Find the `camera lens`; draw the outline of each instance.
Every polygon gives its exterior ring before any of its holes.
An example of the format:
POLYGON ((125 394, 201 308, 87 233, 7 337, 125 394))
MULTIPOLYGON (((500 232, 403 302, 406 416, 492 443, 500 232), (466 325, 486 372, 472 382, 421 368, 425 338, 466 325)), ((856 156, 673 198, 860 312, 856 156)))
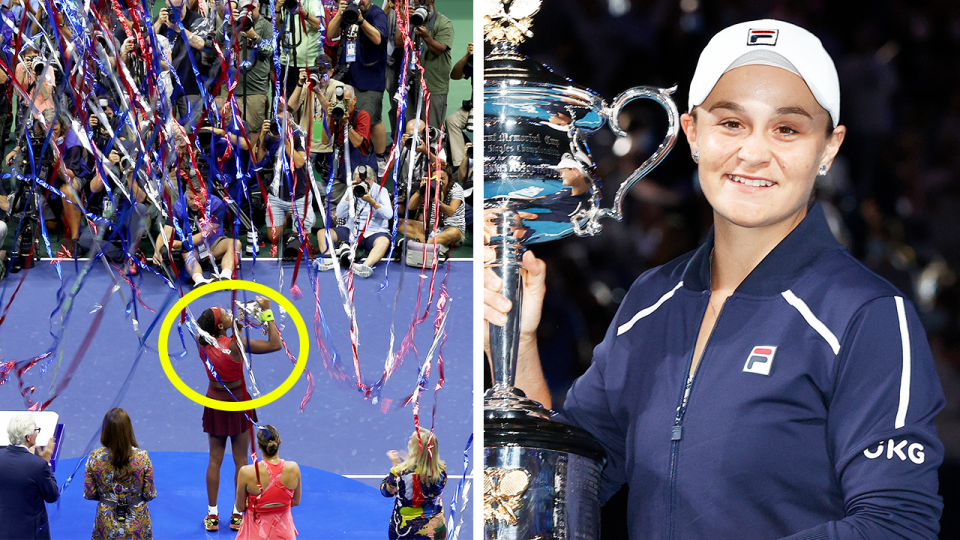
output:
POLYGON ((415 27, 422 26, 426 21, 429 15, 427 8, 423 6, 418 6, 410 16, 410 24, 415 27))

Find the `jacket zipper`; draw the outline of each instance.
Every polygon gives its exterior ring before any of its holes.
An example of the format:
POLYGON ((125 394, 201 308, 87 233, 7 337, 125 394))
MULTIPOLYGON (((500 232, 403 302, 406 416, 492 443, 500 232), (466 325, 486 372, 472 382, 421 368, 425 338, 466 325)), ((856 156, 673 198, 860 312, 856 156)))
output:
MULTIPOLYGON (((691 370, 696 349, 696 341, 686 370, 686 382, 681 392, 674 425, 671 431, 671 450, 669 503, 668 540, 674 540, 676 496, 676 478, 678 465, 679 445, 682 438, 683 427, 682 423, 687 409, 694 382, 695 374, 691 376, 691 370)), ((718 314, 701 354, 698 370, 706 356, 714 332, 726 305, 726 300, 718 314)), ((701 315, 698 327, 697 337, 699 335, 699 329, 702 325, 706 312, 709 307, 709 296, 708 301, 701 315)))

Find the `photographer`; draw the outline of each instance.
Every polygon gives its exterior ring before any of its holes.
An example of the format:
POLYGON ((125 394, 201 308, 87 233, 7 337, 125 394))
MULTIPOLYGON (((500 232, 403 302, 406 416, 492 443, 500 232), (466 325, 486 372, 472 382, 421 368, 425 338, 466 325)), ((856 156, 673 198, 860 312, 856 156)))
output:
POLYGON ((17 81, 29 95, 33 103, 28 103, 21 99, 21 105, 27 110, 32 110, 33 117, 38 120, 42 118, 45 111, 55 109, 54 89, 56 82, 55 70, 49 65, 43 73, 43 79, 37 90, 36 85, 39 78, 38 69, 42 69, 46 62, 32 42, 24 46, 20 54, 20 60, 15 69, 15 77, 17 81))
POLYGON ((357 99, 353 87, 349 85, 343 85, 343 105, 345 109, 345 114, 342 120, 332 122, 336 135, 334 139, 336 145, 343 150, 339 165, 340 169, 339 177, 341 181, 346 182, 347 178, 346 163, 343 153, 349 153, 350 166, 354 169, 361 165, 369 165, 376 169, 377 159, 371 139, 371 120, 367 111, 357 109, 357 99), (345 127, 348 137, 348 141, 344 141, 344 131, 345 127))
MULTIPOLYGON (((258 166, 275 171, 274 164, 279 157, 281 145, 286 153, 287 163, 290 168, 290 176, 281 167, 279 177, 275 172, 269 187, 269 196, 270 240, 275 245, 284 231, 287 216, 302 220, 302 229, 307 239, 316 219, 309 199, 312 191, 306 168, 306 156, 301 142, 302 134, 299 127, 292 121, 292 117, 287 113, 279 119, 279 124, 268 120, 263 123, 259 142, 255 152, 255 158, 258 166), (284 120, 292 132, 282 133, 284 120)), ((295 224, 293 228, 294 233, 287 241, 287 248, 297 247, 302 243, 296 238, 297 228, 295 224)))
MULTIPOLYGON (((452 62, 450 50, 454 39, 454 24, 445 16, 435 10, 435 0, 413 0, 409 8, 415 50, 423 67, 427 89, 430 94, 430 105, 428 125, 440 130, 446 115, 446 103, 452 62)), ((417 104, 422 91, 420 81, 419 70, 415 70, 409 65, 407 100, 405 120, 413 119, 417 112, 417 104)), ((395 46, 403 47, 402 36, 398 31, 395 35, 395 46)), ((421 119, 426 111, 425 99, 421 107, 421 119)))
MULTIPOLYGON (((426 136, 428 128, 423 120, 412 119, 408 121, 400 142, 401 146, 399 161, 398 181, 402 188, 399 195, 400 199, 401 212, 406 202, 406 185, 408 178, 412 178, 415 190, 419 184, 419 179, 429 175, 433 165, 437 163, 444 164, 444 156, 438 146, 440 132, 433 128, 429 128, 430 134, 430 148, 427 147, 426 136)), ((387 163, 386 172, 387 181, 385 185, 389 190, 393 191, 393 160, 387 163)))
POLYGON ((226 129, 213 126, 204 126, 199 129, 198 141, 203 152, 198 157, 200 176, 207 179, 215 193, 222 198, 229 208, 228 226, 234 223, 234 218, 239 218, 240 224, 238 233, 247 235, 248 244, 245 252, 251 256, 257 243, 256 228, 263 224, 264 205, 262 193, 253 170, 253 154, 241 129, 241 125, 251 140, 259 140, 259 130, 250 128, 244 121, 234 122, 236 118, 233 108, 229 104, 224 110, 224 119, 230 119, 226 129), (221 160, 215 156, 230 156, 221 160))
POLYGON ((174 203, 171 217, 163 227, 163 232, 156 238, 153 262, 156 266, 169 265, 171 257, 176 258, 178 264, 182 263, 187 272, 192 278, 195 286, 200 286, 216 280, 231 279, 236 268, 241 247, 240 242, 225 236, 223 224, 226 214, 226 206, 220 198, 208 192, 208 200, 201 200, 200 182, 194 179, 180 198, 174 203), (221 273, 211 272, 210 279, 204 279, 202 266, 209 264, 211 256, 220 265, 221 273), (184 234, 189 234, 193 249, 189 251, 186 237, 174 238, 175 229, 174 222, 184 234))
MULTIPOLYGON (((337 89, 340 88, 342 97, 343 83, 332 78, 333 68, 330 58, 322 53, 316 62, 313 70, 300 69, 298 88, 290 95, 290 104, 292 108, 299 111, 297 122, 307 131, 310 152, 309 161, 311 165, 318 165, 319 181, 325 186, 332 167, 333 148, 332 141, 335 115, 331 109, 334 104, 341 103, 336 113, 345 112, 345 105, 337 97, 337 89)), ((333 196, 336 202, 342 194, 342 189, 333 196)), ((340 181, 336 186, 345 186, 340 181)))
POLYGON ((371 123, 370 134, 376 155, 382 155, 386 150, 386 131, 382 121, 382 109, 383 93, 386 87, 387 50, 386 37, 388 33, 387 16, 379 6, 372 4, 370 0, 340 0, 338 10, 327 27, 328 37, 332 39, 340 37, 340 56, 338 64, 349 67, 347 81, 356 89, 357 107, 369 114, 371 123))
MULTIPOLYGON (((187 113, 188 103, 191 109, 196 107, 201 101, 200 88, 201 82, 194 74, 187 48, 193 48, 195 62, 199 62, 199 51, 203 49, 211 28, 209 20, 188 9, 186 0, 166 0, 167 8, 161 9, 153 25, 153 29, 158 35, 162 35, 172 44, 171 67, 176 72, 182 86, 175 88, 172 97, 177 109, 177 115, 181 118, 187 113), (185 31, 181 33, 176 21, 179 17, 185 31)), ((118 40, 125 41, 126 37, 121 27, 118 31, 118 40)))
POLYGON ((415 211, 423 208, 422 220, 409 219, 399 221, 398 230, 406 237, 422 243, 436 243, 448 249, 461 245, 466 237, 465 210, 463 191, 462 186, 457 182, 452 181, 448 169, 441 169, 440 174, 435 174, 429 184, 424 180, 417 191, 411 194, 408 202, 410 210, 415 211), (436 231, 433 230, 434 216, 438 209, 440 213, 436 231), (437 181, 441 182, 439 195, 435 194, 437 181), (424 208, 428 201, 432 204, 430 208, 424 208))
POLYGON ((318 243, 321 248, 321 256, 318 260, 318 269, 324 271, 333 269, 335 262, 333 258, 323 256, 333 253, 338 243, 343 242, 356 243, 362 232, 363 236, 359 243, 360 248, 367 250, 368 254, 363 263, 352 263, 353 274, 365 279, 372 275, 374 266, 386 253, 390 245, 390 236, 389 221, 393 216, 393 210, 388 192, 375 183, 376 175, 372 166, 361 166, 356 169, 352 183, 344 196, 336 207, 336 218, 346 220, 345 226, 330 228, 329 233, 333 246, 327 243, 326 229, 322 229, 317 233, 318 243), (352 206, 354 216, 350 217, 352 206))
MULTIPOLYGON (((461 107, 446 117, 445 123, 447 136, 451 152, 451 164, 458 168, 464 158, 465 148, 464 131, 471 131, 470 123, 472 118, 473 95, 471 90, 471 99, 463 101, 461 107)), ((473 72, 473 44, 469 42, 466 54, 455 64, 450 74, 450 80, 471 80, 473 72)))
MULTIPOLYGON (((5 158, 6 166, 12 166, 16 163, 17 156, 20 156, 19 168, 27 175, 33 174, 26 145, 32 146, 35 171, 41 180, 51 185, 57 185, 62 193, 82 209, 80 196, 90 179, 92 172, 89 166, 89 155, 81 145, 75 134, 70 130, 65 117, 56 117, 53 109, 48 109, 43 116, 44 123, 52 129, 52 136, 45 153, 41 156, 40 151, 46 136, 46 129, 39 121, 34 124, 32 135, 12 150, 5 158)), ((73 255, 79 232, 81 209, 68 202, 62 200, 62 216, 55 215, 56 210, 44 202, 42 215, 50 228, 56 227, 57 219, 61 219, 63 224, 63 238, 60 255, 69 257, 73 255)))
POLYGON ((110 221, 111 225, 95 222, 88 223, 81 234, 78 243, 79 247, 87 251, 99 251, 112 261, 124 261, 123 239, 127 239, 127 252, 125 273, 136 273, 136 265, 132 258, 137 250, 143 234, 147 227, 148 211, 143 203, 147 196, 139 183, 133 168, 134 164, 131 158, 122 155, 116 150, 112 150, 108 157, 110 166, 103 168, 107 174, 107 182, 97 171, 89 185, 90 194, 86 207, 88 213, 100 216, 110 221), (108 181, 114 202, 109 199, 105 185, 108 181), (122 191, 117 180, 124 181, 122 191), (116 230, 115 226, 120 226, 122 230, 116 230))
MULTIPOLYGON (((271 59, 273 52, 273 30, 271 22, 260 14, 260 0, 231 1, 231 11, 234 20, 225 24, 223 32, 218 34, 218 39, 224 46, 224 55, 233 55, 238 44, 239 55, 233 62, 238 66, 237 85, 235 89, 236 102, 242 119, 249 126, 261 126, 265 120, 268 107, 268 93, 270 86, 271 59), (227 46, 226 39, 236 42, 227 46)), ((248 133, 252 143, 256 142, 259 133, 248 133)), ((226 96, 227 89, 225 84, 222 93, 226 96)))
MULTIPOLYGON (((299 69, 312 66, 321 52, 319 47, 321 18, 323 14, 323 7, 320 0, 288 0, 282 1, 276 0, 277 26, 280 32, 280 77, 282 78, 283 96, 287 101, 297 85, 299 69)), ((327 33, 331 28, 327 27, 327 33)))

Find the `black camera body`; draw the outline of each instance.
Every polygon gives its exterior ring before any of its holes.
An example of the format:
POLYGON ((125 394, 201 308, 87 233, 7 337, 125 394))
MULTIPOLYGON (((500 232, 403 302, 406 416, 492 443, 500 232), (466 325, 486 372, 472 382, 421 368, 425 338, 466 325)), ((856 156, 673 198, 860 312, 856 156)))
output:
POLYGON ((237 21, 236 26, 237 32, 243 33, 254 27, 254 21, 252 15, 254 8, 254 0, 240 0, 238 4, 236 19, 237 21))
POLYGON ((361 0, 348 0, 341 17, 341 27, 345 27, 350 25, 357 24, 361 17, 361 0))
POLYGON ((10 229, 15 230, 19 225, 19 234, 13 241, 7 266, 10 273, 17 273, 22 269, 28 269, 33 268, 34 262, 38 255, 34 247, 36 243, 39 220, 39 211, 35 202, 35 195, 31 196, 31 183, 27 181, 20 181, 11 199, 9 213, 10 229))

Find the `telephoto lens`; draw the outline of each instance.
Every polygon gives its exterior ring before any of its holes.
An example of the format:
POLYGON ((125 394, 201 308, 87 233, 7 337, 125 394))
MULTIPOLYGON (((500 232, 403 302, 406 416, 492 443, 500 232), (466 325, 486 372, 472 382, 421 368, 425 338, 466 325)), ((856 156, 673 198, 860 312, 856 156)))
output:
POLYGON ((352 265, 352 255, 349 244, 346 242, 340 242, 335 249, 335 255, 341 267, 348 270, 352 265))
POLYGON ((367 195, 369 190, 366 182, 361 182, 353 185, 353 193, 355 198, 360 199, 367 195))
POLYGON ((422 26, 427 20, 429 16, 429 12, 426 7, 421 5, 422 6, 418 6, 410 16, 410 22, 411 26, 416 27, 422 26))
POLYGON ((342 26, 357 24, 360 18, 360 10, 361 0, 348 0, 347 5, 344 9, 344 12, 342 16, 342 26))

